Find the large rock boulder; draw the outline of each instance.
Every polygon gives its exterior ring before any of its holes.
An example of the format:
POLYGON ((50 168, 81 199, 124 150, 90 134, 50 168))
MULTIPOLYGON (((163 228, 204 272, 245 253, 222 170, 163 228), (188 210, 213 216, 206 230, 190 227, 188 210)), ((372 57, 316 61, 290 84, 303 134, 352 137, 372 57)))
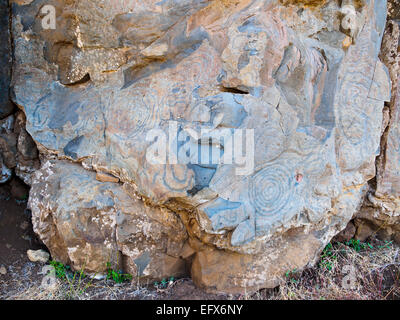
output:
POLYGON ((15 1, 12 7, 15 60, 13 71, 13 100, 26 114, 26 131, 32 136, 44 158, 49 158, 35 175, 29 201, 36 231, 56 258, 93 272, 102 272, 107 261, 119 251, 123 264, 136 275, 154 278, 183 273, 186 262, 191 264, 191 275, 198 285, 210 290, 231 292, 277 286, 287 270, 300 269, 314 262, 325 245, 347 225, 359 208, 368 189, 368 181, 376 176, 375 160, 380 151, 381 136, 384 129, 384 104, 391 99, 391 83, 388 68, 378 59, 386 22, 387 4, 385 0, 339 1, 213 0, 122 1, 78 0, 15 1), (43 11, 44 4, 54 7, 55 29, 44 28, 43 19, 51 19, 52 10, 43 11), (115 182, 97 181, 95 172, 115 176, 115 182))
POLYGON ((355 220, 357 228, 356 237, 361 241, 374 234, 386 240, 394 240, 400 243, 400 89, 399 85, 400 81, 400 4, 399 0, 390 0, 388 8, 388 22, 383 41, 381 53, 381 59, 388 68, 392 82, 392 97, 390 103, 387 103, 384 110, 384 122, 380 153, 376 162, 377 172, 376 177, 370 185, 370 189, 362 207, 355 220))
POLYGON ((165 208, 150 208, 132 192, 130 185, 96 181, 96 173, 85 170, 82 166, 62 161, 48 161, 34 174, 30 194, 29 205, 33 213, 32 220, 35 232, 39 234, 55 258, 79 270, 83 269, 100 275, 106 271, 108 263, 112 263, 114 268, 124 266, 131 274, 153 278, 184 275, 186 270, 185 262, 181 257, 187 237, 184 226, 176 214, 165 208))

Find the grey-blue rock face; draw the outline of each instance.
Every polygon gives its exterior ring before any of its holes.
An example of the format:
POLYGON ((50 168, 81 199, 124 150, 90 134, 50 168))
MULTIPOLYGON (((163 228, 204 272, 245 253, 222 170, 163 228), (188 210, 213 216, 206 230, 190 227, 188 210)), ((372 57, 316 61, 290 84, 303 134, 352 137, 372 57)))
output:
POLYGON ((355 219, 356 232, 355 237, 363 241, 372 234, 376 234, 381 238, 387 241, 395 241, 400 242, 400 225, 399 221, 400 211, 400 150, 399 146, 400 126, 400 92, 399 88, 400 72, 400 26, 399 22, 400 14, 400 4, 398 0, 392 0, 388 2, 388 20, 380 55, 383 62, 388 66, 390 77, 392 81, 392 97, 390 103, 386 104, 384 110, 383 133, 381 143, 380 153, 376 161, 376 186, 372 185, 369 190, 362 207, 359 211, 355 219))
MULTIPOLYGON (((334 235, 344 229, 360 205, 368 187, 367 182, 375 176, 375 159, 380 151, 384 103, 391 99, 391 84, 388 70, 378 57, 386 21, 386 1, 378 0, 342 4, 333 0, 307 6, 307 1, 297 1, 293 4, 270 0, 214 1, 54 1, 45 1, 56 9, 56 29, 43 29, 42 1, 13 5, 13 33, 15 53, 13 88, 15 102, 24 109, 27 120, 27 130, 39 146, 44 157, 67 160, 80 164, 87 170, 110 173, 135 191, 128 196, 136 195, 153 209, 142 215, 152 214, 155 220, 163 209, 174 212, 184 224, 188 239, 181 252, 177 249, 168 265, 178 270, 182 260, 193 255, 192 275, 197 284, 212 289, 229 291, 275 286, 286 271, 313 263, 318 254, 334 235)), ((57 228, 58 220, 44 219, 43 208, 35 204, 43 184, 39 173, 33 182, 31 203, 38 233, 59 256, 79 267, 76 256, 82 248, 70 242, 61 250, 55 244, 64 237, 51 237, 42 224, 57 228)), ((143 261, 155 261, 159 248, 115 241, 116 248, 124 253, 133 269, 150 277, 160 277, 159 269, 143 266, 143 261)), ((51 186, 50 204, 65 202, 56 184, 51 186)), ((54 174, 62 178, 66 165, 59 165, 54 174)), ((91 199, 97 188, 85 188, 83 192, 91 199)), ((63 218, 63 224, 75 222, 63 218)), ((104 267, 92 265, 92 270, 104 267)), ((46 209, 46 216, 54 214, 46 209)))

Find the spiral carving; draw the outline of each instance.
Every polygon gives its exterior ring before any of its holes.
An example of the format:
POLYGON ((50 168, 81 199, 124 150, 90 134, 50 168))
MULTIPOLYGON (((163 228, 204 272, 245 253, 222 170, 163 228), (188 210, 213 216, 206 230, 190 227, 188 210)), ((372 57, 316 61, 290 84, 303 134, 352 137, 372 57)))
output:
POLYGON ((252 177, 250 188, 250 198, 253 206, 257 214, 266 217, 271 217, 285 212, 290 208, 290 204, 293 196, 296 181, 293 175, 286 167, 277 164, 275 165, 269 166, 261 170, 252 177))
POLYGON ((377 110, 383 107, 383 102, 372 100, 369 97, 369 92, 373 81, 376 64, 376 59, 371 53, 372 49, 369 36, 371 26, 367 25, 357 39, 357 45, 349 49, 344 66, 345 73, 341 81, 338 93, 337 92, 335 106, 339 132, 341 137, 341 142, 340 153, 344 159, 342 166, 348 169, 354 169, 362 165, 364 159, 375 154, 379 144, 379 137, 374 134, 379 128, 381 121, 379 120, 377 110), (350 158, 349 155, 355 155, 350 158), (375 114, 376 116, 370 117, 375 114))
POLYGON ((159 117, 159 111, 157 107, 157 98, 156 93, 152 90, 143 86, 142 87, 137 87, 131 89, 129 99, 124 95, 118 95, 110 104, 108 112, 112 112, 113 114, 109 123, 109 132, 118 136, 119 139, 124 140, 132 139, 143 134, 146 130, 154 128, 155 125, 159 117))

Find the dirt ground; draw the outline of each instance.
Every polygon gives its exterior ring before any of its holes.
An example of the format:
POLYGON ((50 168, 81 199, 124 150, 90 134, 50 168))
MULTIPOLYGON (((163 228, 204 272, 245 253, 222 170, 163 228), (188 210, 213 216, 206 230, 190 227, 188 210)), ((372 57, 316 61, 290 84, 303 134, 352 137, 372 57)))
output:
POLYGON ((111 280, 95 280, 88 277, 81 278, 79 272, 66 278, 56 279, 56 285, 50 289, 43 289, 42 284, 44 276, 42 272, 45 264, 30 262, 26 253, 28 249, 47 249, 37 238, 32 229, 30 212, 27 208, 27 189, 13 187, 9 185, 0 185, 0 300, 63 300, 68 299, 91 300, 236 300, 349 300, 354 299, 365 300, 400 299, 400 247, 392 243, 384 242, 374 238, 365 243, 355 242, 330 244, 324 251, 319 262, 315 267, 299 272, 295 270, 287 271, 285 283, 274 289, 265 289, 251 295, 245 292, 237 295, 209 294, 195 287, 190 278, 175 279, 162 286, 153 283, 139 284, 133 281, 118 284, 111 280), (343 270, 350 265, 354 270, 354 285, 349 289, 343 285, 346 275, 343 270))

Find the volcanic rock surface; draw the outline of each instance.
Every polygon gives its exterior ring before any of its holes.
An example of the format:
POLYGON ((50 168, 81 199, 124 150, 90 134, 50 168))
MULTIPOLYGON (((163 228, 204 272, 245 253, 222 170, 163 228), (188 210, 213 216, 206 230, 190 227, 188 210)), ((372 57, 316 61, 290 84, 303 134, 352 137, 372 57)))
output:
MULTIPOLYGON (((315 262, 325 245, 348 224, 362 206, 366 196, 372 194, 371 181, 376 177, 377 185, 375 195, 396 205, 399 195, 399 126, 397 88, 398 74, 380 52, 386 25, 388 8, 386 0, 279 1, 275 0, 112 0, 49 0, 15 1, 11 5, 14 57, 11 92, 13 100, 26 116, 26 129, 19 134, 18 142, 31 136, 40 151, 41 169, 29 174, 25 180, 32 186, 29 201, 35 230, 50 250, 53 258, 89 272, 102 273, 110 261, 140 278, 157 279, 189 273, 197 285, 211 291, 235 292, 277 286, 288 270, 301 269, 315 262), (42 10, 49 5, 54 8, 55 30, 42 22, 51 18, 52 11, 42 10), (386 142, 383 156, 381 145, 383 134, 386 142), (375 161, 379 154, 384 164, 375 161)), ((27 159, 36 159, 35 149, 21 142, 20 152, 27 159)), ((391 0, 388 17, 396 13, 391 0)))

